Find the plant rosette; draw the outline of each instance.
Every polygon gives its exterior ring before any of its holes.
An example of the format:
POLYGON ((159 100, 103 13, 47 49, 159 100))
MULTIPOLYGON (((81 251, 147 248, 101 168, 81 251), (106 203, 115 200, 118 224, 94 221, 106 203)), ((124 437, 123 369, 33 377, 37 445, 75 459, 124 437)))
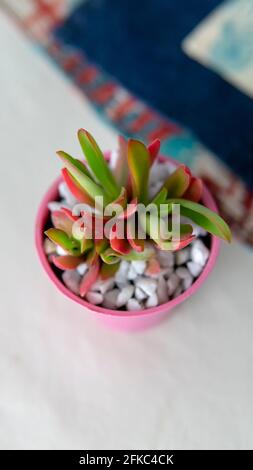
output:
POLYGON ((228 226, 219 215, 213 198, 200 179, 193 176, 186 166, 159 155, 160 143, 157 139, 148 146, 136 140, 119 137, 118 150, 104 154, 90 133, 82 129, 77 133, 86 161, 79 160, 62 151, 57 153, 63 163, 62 176, 58 178, 48 190, 40 206, 36 221, 36 245, 40 260, 49 277, 62 293, 82 306, 113 327, 125 330, 143 329, 159 323, 176 306, 195 293, 207 277, 214 265, 219 251, 220 239, 230 241, 231 234, 228 226))

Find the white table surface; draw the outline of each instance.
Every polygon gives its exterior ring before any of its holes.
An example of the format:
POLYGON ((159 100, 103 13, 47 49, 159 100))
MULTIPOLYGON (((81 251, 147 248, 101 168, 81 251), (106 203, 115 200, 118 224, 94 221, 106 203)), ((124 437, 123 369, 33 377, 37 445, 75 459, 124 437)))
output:
POLYGON ((81 126, 90 129, 106 149, 116 144, 116 134, 101 122, 85 99, 51 63, 47 58, 40 54, 6 17, 0 14, 1 69, 0 73, 1 211, 0 327, 0 448, 9 449, 79 449, 150 449, 253 448, 253 285, 252 280, 253 252, 234 242, 232 246, 223 245, 221 254, 215 270, 197 295, 178 308, 167 322, 152 330, 136 334, 122 334, 107 330, 81 308, 62 296, 48 280, 39 263, 34 248, 34 218, 42 195, 59 171, 59 163, 53 152, 59 148, 79 153, 75 132, 81 126))

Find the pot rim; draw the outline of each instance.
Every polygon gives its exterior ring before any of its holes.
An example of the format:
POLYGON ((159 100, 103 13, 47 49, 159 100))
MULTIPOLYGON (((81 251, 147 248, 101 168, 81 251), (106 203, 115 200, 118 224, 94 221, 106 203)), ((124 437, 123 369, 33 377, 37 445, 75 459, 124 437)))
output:
MULTIPOLYGON (((35 244, 39 258, 44 269, 50 279, 63 294, 80 305, 88 309, 100 314, 119 317, 137 317, 152 315, 166 310, 170 310, 195 293, 206 279, 212 270, 218 256, 221 242, 216 236, 210 235, 211 239, 210 256, 202 272, 189 288, 177 297, 165 303, 147 309, 130 311, 108 309, 98 305, 94 305, 70 291, 58 277, 53 270, 44 251, 43 243, 44 241, 44 228, 49 215, 48 203, 56 199, 56 195, 58 195, 58 186, 63 177, 59 176, 54 181, 46 192, 39 206, 35 224, 35 244)), ((203 203, 210 209, 218 212, 217 207, 212 195, 204 184, 203 195, 203 203)), ((159 155, 159 162, 169 162, 179 166, 180 162, 173 160, 172 158, 159 155)), ((106 152, 106 157, 109 158, 110 152, 106 152)))

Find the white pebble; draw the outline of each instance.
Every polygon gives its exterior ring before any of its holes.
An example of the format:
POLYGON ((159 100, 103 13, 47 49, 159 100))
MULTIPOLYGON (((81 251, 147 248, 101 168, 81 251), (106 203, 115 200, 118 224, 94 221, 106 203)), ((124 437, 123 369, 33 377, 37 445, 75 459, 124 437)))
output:
POLYGON ((178 287, 180 283, 180 278, 174 273, 172 273, 167 282, 168 290, 168 294, 171 296, 175 291, 178 287))
POLYGON ((164 278, 162 277, 161 276, 158 280, 157 291, 157 293, 159 304, 162 304, 168 301, 169 299, 168 293, 167 284, 164 278))
POLYGON ((86 273, 88 269, 88 265, 86 263, 82 263, 78 265, 77 269, 78 273, 82 276, 86 273))
POLYGON ((131 266, 133 267, 137 274, 142 275, 144 272, 146 268, 146 262, 142 260, 137 260, 139 261, 133 261, 131 262, 131 266))
POLYGON ((150 186, 148 191, 148 195, 150 199, 153 199, 160 190, 161 190, 162 186, 162 182, 159 182, 155 183, 151 185, 150 186))
POLYGON ((142 309, 142 305, 138 302, 139 301, 133 298, 132 298, 128 300, 127 305, 127 310, 132 311, 136 310, 140 310, 142 309))
POLYGON ((192 275, 189 272, 187 268, 183 267, 178 267, 180 268, 177 268, 175 272, 180 279, 185 279, 192 275))
POLYGON ((137 287, 135 289, 135 298, 140 301, 141 301, 147 298, 147 295, 141 288, 137 287))
POLYGON ((171 251, 167 251, 157 250, 157 256, 159 263, 160 264, 162 268, 166 268, 173 267, 174 265, 174 253, 171 251))
POLYGON ((173 295, 173 298, 175 298, 179 296, 183 291, 183 288, 180 284, 175 291, 173 295))
POLYGON ((135 280, 137 278, 138 274, 132 264, 131 263, 129 270, 128 269, 127 280, 131 281, 129 280, 135 280))
POLYGON ((158 305, 158 296, 155 294, 154 294, 149 297, 148 298, 145 305, 148 309, 149 308, 154 307, 158 305))
POLYGON ((183 267, 180 267, 176 269, 176 273, 181 280, 182 278, 182 286, 183 290, 186 290, 192 285, 193 281, 193 277, 192 275, 187 268, 183 267))
POLYGON ((154 279, 142 277, 138 277, 135 282, 136 286, 140 288, 149 296, 153 295, 155 292, 157 288, 157 283, 154 279))
POLYGON ((145 274, 148 278, 159 279, 161 277, 169 277, 169 276, 173 271, 173 267, 168 267, 170 268, 161 268, 159 272, 151 274, 146 272, 148 271, 146 269, 145 274))
POLYGON ((168 267, 170 268, 164 268, 161 272, 162 276, 166 279, 168 279, 173 272, 174 272, 174 268, 172 267, 168 267))
POLYGON ((194 279, 192 275, 189 272, 189 276, 183 279, 182 282, 183 289, 186 290, 192 285, 194 279))
POLYGON ((91 288, 92 291, 97 291, 101 293, 103 295, 107 292, 111 290, 114 286, 115 283, 113 278, 108 278, 110 279, 104 280, 98 279, 93 285, 91 288))
POLYGON ((52 241, 47 238, 44 241, 44 252, 48 255, 52 254, 56 252, 56 246, 52 241))
POLYGON ((48 209, 52 212, 60 210, 62 207, 66 207, 69 208, 68 204, 63 203, 63 202, 56 201, 52 201, 48 203, 48 209))
POLYGON ((117 301, 120 290, 115 288, 115 289, 106 292, 104 296, 103 306, 106 308, 113 309, 115 309, 117 305, 117 301))
POLYGON ((75 205, 77 201, 76 200, 68 188, 65 182, 64 181, 60 183, 58 188, 61 198, 65 200, 68 205, 72 207, 73 206, 75 205))
POLYGON ((155 163, 152 167, 150 173, 149 186, 153 185, 153 184, 158 182, 163 183, 167 177, 170 173, 170 168, 167 163, 155 163))
POLYGON ((113 149, 110 155, 110 167, 112 170, 115 169, 117 163, 119 158, 119 151, 118 149, 114 149, 114 151, 113 149))
POLYGON ((134 286, 131 284, 129 284, 123 288, 120 292, 117 299, 117 307, 121 307, 127 303, 128 301, 132 296, 134 292, 134 286))
POLYGON ((175 260, 177 265, 179 266, 186 263, 190 258, 190 250, 189 248, 185 248, 185 249, 178 250, 175 254, 175 260))
POLYGON ((66 255, 67 254, 66 250, 64 250, 61 246, 57 245, 56 249, 56 253, 60 256, 66 255))
POLYGON ((193 234, 197 237, 202 236, 206 236, 207 234, 207 232, 201 227, 195 224, 190 221, 190 222, 193 227, 193 234))
POLYGON ((203 267, 199 264, 192 261, 190 261, 187 263, 187 267, 189 271, 194 277, 198 277, 202 271, 203 267))
POLYGON ((68 288, 73 292, 76 294, 79 294, 79 287, 81 278, 79 274, 76 270, 68 270, 63 272, 62 277, 63 281, 68 288))
POLYGON ((120 287, 121 287, 127 283, 127 277, 130 266, 130 263, 124 260, 122 261, 121 262, 118 271, 116 272, 115 279, 116 284, 120 287))
POLYGON ((193 262, 197 263, 202 266, 204 266, 206 263, 209 256, 209 250, 201 240, 198 239, 192 243, 191 252, 191 258, 193 262))
POLYGON ((94 305, 98 305, 102 303, 103 301, 103 295, 101 293, 93 291, 88 291, 86 295, 86 300, 92 304, 94 305))

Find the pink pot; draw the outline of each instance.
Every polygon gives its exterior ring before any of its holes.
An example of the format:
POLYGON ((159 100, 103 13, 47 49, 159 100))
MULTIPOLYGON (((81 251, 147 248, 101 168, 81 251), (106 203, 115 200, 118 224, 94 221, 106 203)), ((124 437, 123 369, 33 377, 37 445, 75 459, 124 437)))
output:
MULTIPOLYGON (((50 279, 63 294, 100 319, 112 328, 128 331, 141 330, 151 327, 161 322, 169 313, 174 308, 196 292, 205 280, 211 271, 216 261, 219 251, 220 241, 217 237, 211 236, 211 242, 210 255, 207 263, 201 274, 192 285, 191 287, 176 298, 156 307, 151 308, 139 311, 123 311, 111 310, 98 306, 93 305, 70 291, 57 276, 53 270, 48 260, 43 248, 44 234, 44 229, 49 217, 49 211, 47 206, 50 201, 58 200, 58 186, 62 178, 58 177, 47 191, 40 205, 36 219, 35 234, 36 247, 41 262, 50 279)), ((205 206, 217 212, 217 207, 211 194, 205 186, 202 199, 205 206)), ((160 157, 160 161, 168 161, 173 162, 176 167, 179 163, 164 157, 160 157)))

